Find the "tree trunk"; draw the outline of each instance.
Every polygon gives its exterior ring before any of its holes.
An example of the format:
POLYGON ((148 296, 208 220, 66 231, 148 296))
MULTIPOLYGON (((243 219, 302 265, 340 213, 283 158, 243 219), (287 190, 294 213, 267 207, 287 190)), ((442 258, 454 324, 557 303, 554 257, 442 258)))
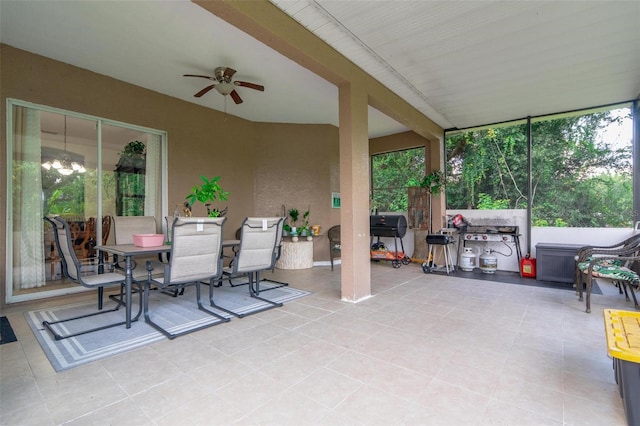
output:
POLYGON ((429 228, 430 209, 429 202, 429 192, 427 188, 417 187, 408 187, 408 224, 409 228, 423 230, 428 230, 429 228))

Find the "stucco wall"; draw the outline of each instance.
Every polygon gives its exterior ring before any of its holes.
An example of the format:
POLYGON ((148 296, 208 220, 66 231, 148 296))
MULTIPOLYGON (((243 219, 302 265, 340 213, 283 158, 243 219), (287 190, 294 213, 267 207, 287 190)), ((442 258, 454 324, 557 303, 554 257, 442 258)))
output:
MULTIPOLYGON (((331 208, 331 192, 339 192, 339 182, 332 183, 331 176, 335 176, 339 171, 339 153, 337 147, 338 129, 332 126, 322 125, 306 125, 257 123, 255 153, 259 159, 254 166, 255 180, 254 204, 257 215, 280 215, 292 208, 297 208, 302 216, 305 211, 310 210, 309 225, 321 225, 321 234, 325 235, 329 227, 339 223, 339 210, 331 208)), ((327 237, 314 238, 314 261, 328 261, 329 246, 327 237)))
MULTIPOLYGON (((339 191, 337 127, 326 125, 302 125, 254 123, 183 101, 5 45, 0 45, 0 94, 2 99, 1 114, 6 118, 6 98, 12 98, 166 131, 168 135, 168 205, 170 210, 176 203, 180 203, 202 174, 209 176, 221 175, 220 183, 230 193, 225 237, 231 238, 245 216, 263 214, 280 214, 282 204, 289 206, 296 205, 301 210, 311 205, 311 221, 325 229, 339 222, 339 212, 330 208, 330 191, 339 191)), ((1 221, 0 232, 0 276, 4 285, 6 250, 6 173, 6 124, 4 118, 1 122, 2 144, 0 151, 0 186, 1 221)), ((328 260, 328 246, 319 243, 314 251, 314 260, 328 260)), ((5 286, 0 284, 0 304, 5 302, 5 286)), ((196 205, 194 214, 204 214, 204 206, 196 205)))

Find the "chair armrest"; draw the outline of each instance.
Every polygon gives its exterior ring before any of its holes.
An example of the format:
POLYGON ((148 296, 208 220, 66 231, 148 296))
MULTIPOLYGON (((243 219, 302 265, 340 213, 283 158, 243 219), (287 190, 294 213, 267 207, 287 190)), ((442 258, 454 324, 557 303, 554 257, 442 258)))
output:
POLYGON ((610 257, 618 258, 622 256, 632 256, 636 255, 640 249, 640 247, 636 246, 631 246, 627 247, 623 247, 614 249, 594 248, 586 248, 580 249, 577 259, 578 263, 584 262, 590 257, 596 256, 597 258, 610 257))
POLYGON ((145 264, 145 267, 147 271, 147 275, 149 283, 152 279, 152 275, 156 265, 162 265, 164 270, 163 281, 166 283, 163 285, 160 287, 165 287, 170 283, 168 282, 170 275, 170 265, 166 263, 157 263, 148 259, 145 264))
POLYGON ((95 268, 93 267, 103 268, 104 270, 108 270, 109 272, 113 272, 116 268, 116 264, 112 262, 103 262, 105 261, 99 262, 92 261, 89 259, 85 259, 87 260, 79 260, 79 264, 80 268, 89 267, 95 268))

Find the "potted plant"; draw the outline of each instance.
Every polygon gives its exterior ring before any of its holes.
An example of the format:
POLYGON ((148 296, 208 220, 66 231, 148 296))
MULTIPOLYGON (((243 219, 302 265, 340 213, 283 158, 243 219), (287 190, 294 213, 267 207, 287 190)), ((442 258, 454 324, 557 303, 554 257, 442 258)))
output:
POLYGON ((214 208, 210 208, 211 204, 218 200, 225 201, 228 199, 229 192, 223 190, 219 183, 220 176, 216 176, 208 180, 204 175, 201 175, 202 184, 193 186, 190 194, 184 198, 192 205, 197 201, 198 201, 205 205, 207 209, 207 215, 210 217, 218 217, 225 214, 227 210, 226 208, 222 211, 214 208))
POLYGON ((146 147, 144 143, 140 141, 136 140, 128 143, 123 149, 120 153, 120 156, 132 157, 139 156, 144 156, 146 153, 146 147))
POLYGON ((301 236, 305 236, 310 235, 309 222, 308 217, 309 219, 310 211, 309 208, 303 215, 302 220, 302 224, 299 229, 300 234, 301 236))
POLYGON ((288 214, 291 219, 291 225, 289 225, 289 229, 285 229, 292 235, 297 235, 298 231, 297 226, 297 222, 299 218, 299 211, 295 208, 293 208, 288 211, 288 214))
POLYGON ((421 182, 419 186, 423 188, 427 188, 428 192, 432 195, 438 195, 444 186, 445 184, 445 178, 443 172, 439 170, 434 170, 433 172, 425 176, 421 182))

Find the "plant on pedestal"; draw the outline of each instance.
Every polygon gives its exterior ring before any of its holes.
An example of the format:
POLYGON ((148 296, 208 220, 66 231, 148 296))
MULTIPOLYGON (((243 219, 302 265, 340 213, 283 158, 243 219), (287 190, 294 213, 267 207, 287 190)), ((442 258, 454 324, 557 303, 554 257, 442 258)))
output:
POLYGON ((207 209, 207 215, 210 217, 217 217, 222 216, 227 213, 227 208, 221 210, 209 207, 217 200, 226 201, 228 198, 229 192, 223 190, 223 189, 218 182, 221 176, 216 176, 208 180, 204 175, 201 175, 202 184, 193 186, 190 193, 184 198, 192 205, 197 201, 201 202, 207 209))
POLYGON ((298 222, 300 219, 300 211, 296 208, 292 208, 288 210, 288 220, 290 220, 290 223, 285 222, 283 226, 283 230, 297 240, 297 235, 304 236, 310 235, 309 220, 310 210, 308 209, 302 216, 302 220, 299 227, 298 222))

